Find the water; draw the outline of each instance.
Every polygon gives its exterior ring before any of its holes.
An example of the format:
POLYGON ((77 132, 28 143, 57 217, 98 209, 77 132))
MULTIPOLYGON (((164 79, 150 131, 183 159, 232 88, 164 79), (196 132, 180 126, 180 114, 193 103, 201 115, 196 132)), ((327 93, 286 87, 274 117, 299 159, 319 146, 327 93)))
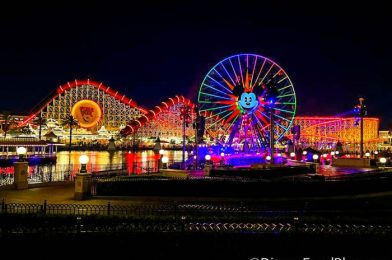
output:
MULTIPOLYGON (((89 173, 99 174, 106 173, 119 173, 127 175, 138 174, 146 174, 158 171, 160 155, 156 155, 151 149, 147 151, 141 151, 134 153, 126 151, 117 151, 113 152, 101 151, 63 151, 56 154, 57 158, 56 163, 36 165, 30 165, 28 170, 29 174, 29 183, 36 183, 58 181, 72 180, 75 175, 80 171, 80 166, 79 159, 80 155, 85 154, 89 157, 89 161, 86 166, 89 173)), ((0 167, 0 185, 13 184, 13 177, 14 167, 0 167)), ((182 151, 173 151, 167 150, 163 155, 168 157, 169 162, 180 162, 182 159, 182 151)))

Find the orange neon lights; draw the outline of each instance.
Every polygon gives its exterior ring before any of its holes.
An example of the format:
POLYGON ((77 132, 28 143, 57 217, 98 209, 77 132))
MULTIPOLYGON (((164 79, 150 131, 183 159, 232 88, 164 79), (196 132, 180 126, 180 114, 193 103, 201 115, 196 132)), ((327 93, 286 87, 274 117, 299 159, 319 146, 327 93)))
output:
POLYGON ((100 120, 102 115, 102 111, 99 105, 95 102, 91 100, 79 100, 72 108, 71 113, 73 117, 77 120, 81 128, 90 128, 96 126, 97 124, 100 120))

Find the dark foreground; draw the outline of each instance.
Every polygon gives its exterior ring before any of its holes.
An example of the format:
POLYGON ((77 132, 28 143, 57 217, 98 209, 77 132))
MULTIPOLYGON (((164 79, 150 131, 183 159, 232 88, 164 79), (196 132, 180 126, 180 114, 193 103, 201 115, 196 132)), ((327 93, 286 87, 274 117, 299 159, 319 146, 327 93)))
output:
POLYGON ((207 233, 197 234, 163 233, 115 234, 90 235, 44 236, 29 236, 6 238, 1 239, 2 248, 17 253, 18 257, 30 257, 36 255, 45 258, 52 256, 71 257, 77 259, 84 257, 99 259, 107 258, 136 259, 247 259, 260 259, 264 258, 271 259, 302 259, 307 256, 313 259, 331 259, 331 257, 345 257, 345 260, 357 259, 366 260, 391 259, 392 255, 390 247, 390 237, 381 237, 346 235, 333 236, 329 235, 269 235, 241 234, 221 234, 207 233))
POLYGON ((333 259, 330 257, 345 257, 345 259, 392 259, 392 253, 389 245, 392 238, 392 219, 390 210, 378 210, 374 209, 361 211, 322 211, 318 210, 302 211, 264 211, 250 213, 244 212, 235 213, 218 209, 210 211, 172 211, 162 210, 160 215, 155 211, 130 216, 69 214, 18 213, 3 212, 0 216, 0 242, 2 247, 12 252, 17 252, 18 257, 29 257, 33 254, 38 254, 43 257, 57 255, 79 259, 83 257, 98 259, 108 258, 137 259, 266 259, 303 259, 307 257, 314 259, 333 259))
MULTIPOLYGON (((278 181, 241 183, 234 186, 225 182, 221 184, 204 180, 187 182, 189 185, 170 194, 180 191, 200 194, 212 192, 215 196, 218 192, 237 195, 238 191, 247 194, 249 187, 253 196, 234 197, 188 196, 181 197, 145 196, 174 190, 172 185, 184 184, 182 180, 169 182, 165 180, 115 181, 116 189, 104 189, 108 191, 128 191, 145 197, 94 196, 92 200, 82 202, 72 201, 73 187, 51 187, 32 189, 24 191, 2 191, 3 199, 0 214, 0 244, 2 249, 13 254, 17 258, 67 258, 84 259, 241 259, 264 260, 307 259, 349 260, 354 259, 365 260, 392 259, 392 181, 389 176, 376 174, 375 178, 362 177, 348 180, 316 180, 293 182, 278 181), (202 190, 213 183, 215 189, 202 190)), ((112 186, 112 182, 102 182, 104 186, 112 186)))

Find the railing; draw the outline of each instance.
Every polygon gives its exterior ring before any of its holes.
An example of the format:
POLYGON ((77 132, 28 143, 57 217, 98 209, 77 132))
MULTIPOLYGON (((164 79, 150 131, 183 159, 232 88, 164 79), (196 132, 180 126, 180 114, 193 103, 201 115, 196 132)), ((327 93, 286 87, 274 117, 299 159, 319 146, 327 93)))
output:
POLYGON ((345 207, 342 209, 305 209, 301 210, 285 209, 271 209, 271 206, 251 203, 247 203, 243 201, 223 203, 219 202, 180 202, 174 201, 172 202, 146 203, 138 205, 113 205, 109 202, 105 205, 83 204, 48 204, 46 199, 43 204, 33 203, 7 203, 3 198, 1 202, 0 214, 31 214, 54 215, 70 215, 79 216, 83 215, 118 216, 152 216, 152 215, 164 217, 171 216, 189 216, 187 217, 202 215, 209 217, 218 216, 228 217, 235 216, 240 216, 247 219, 252 218, 272 217, 291 218, 290 216, 311 216, 315 215, 328 217, 334 217, 346 215, 350 215, 358 217, 372 214, 378 216, 384 216, 390 220, 390 216, 392 216, 392 209, 371 209, 365 212, 362 208, 355 208, 345 207))
MULTIPOLYGON (((29 166, 28 183, 30 184, 68 181, 73 181, 76 174, 80 170, 78 164, 49 164, 47 165, 41 165, 29 166)), ((134 162, 130 165, 124 163, 122 164, 88 164, 87 167, 88 172, 90 172, 95 176, 130 175, 149 174, 158 172, 158 163, 155 161, 147 161, 145 162, 134 162)), ((13 166, 7 167, 0 168, 0 186, 13 184, 14 178, 13 174, 14 170, 13 166)))
POLYGON ((14 180, 14 178, 13 174, 6 173, 2 172, 1 174, 0 172, 0 187, 2 186, 9 185, 13 184, 14 180))
MULTIPOLYGON (((173 160, 169 160, 167 164, 162 164, 162 168, 169 169, 175 169, 190 170, 194 169, 194 161, 189 160, 189 159, 184 162, 181 161, 183 160, 177 160, 171 159, 173 160)), ((199 169, 202 169, 204 165, 204 164, 199 163, 199 169)))
MULTIPOLYGON (((33 141, 38 142, 42 142, 40 140, 34 137, 14 137, 10 138, 0 137, 0 142, 18 143, 23 142, 29 142, 33 141)), ((42 141, 43 142, 45 142, 46 141, 42 141)))
MULTIPOLYGON (((10 234, 23 232, 30 233, 41 229, 39 225, 43 225, 44 231, 76 233, 85 232, 93 233, 102 232, 164 232, 241 233, 295 233, 348 235, 375 235, 392 236, 392 224, 389 220, 381 223, 369 223, 367 216, 363 211, 318 210, 308 211, 289 210, 273 211, 242 203, 228 205, 220 204, 191 204, 174 203, 133 206, 114 206, 109 203, 105 205, 71 204, 47 204, 45 200, 44 204, 14 203, 6 203, 2 200, 0 215, 3 219, 10 214, 9 222, 0 222, 0 234, 6 231, 10 234), (33 225, 29 222, 18 222, 20 218, 15 218, 15 215, 35 215, 36 217, 48 215, 63 215, 76 217, 76 223, 60 217, 57 223, 58 227, 52 225, 48 227, 46 221, 37 222, 33 225), (343 216, 348 214, 356 217, 361 216, 364 221, 358 223, 358 219, 352 222, 344 222, 338 217, 331 221, 331 216, 343 216), (101 221, 95 222, 95 215, 104 216, 113 216, 122 217, 112 219, 100 218, 101 221), (315 221, 314 216, 322 217, 315 221), (19 232, 13 232, 14 228, 19 232)), ((386 220, 391 218, 392 210, 382 210, 372 212, 373 216, 383 215, 386 220)))

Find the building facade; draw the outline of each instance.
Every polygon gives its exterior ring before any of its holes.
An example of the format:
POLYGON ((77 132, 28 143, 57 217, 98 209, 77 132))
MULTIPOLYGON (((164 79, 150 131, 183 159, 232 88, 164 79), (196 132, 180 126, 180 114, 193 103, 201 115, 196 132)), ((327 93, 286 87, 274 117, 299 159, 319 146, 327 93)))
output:
MULTIPOLYGON (((295 116, 294 125, 299 125, 301 130, 300 135, 300 139, 297 144, 301 147, 311 147, 318 150, 330 150, 336 147, 336 143, 340 142, 343 146, 343 150, 352 153, 358 153, 360 144, 360 127, 357 118, 351 117, 319 117, 295 116)), ((379 138, 379 119, 371 117, 364 117, 364 129, 363 134, 364 150, 372 151, 376 150, 380 141, 379 138)))

